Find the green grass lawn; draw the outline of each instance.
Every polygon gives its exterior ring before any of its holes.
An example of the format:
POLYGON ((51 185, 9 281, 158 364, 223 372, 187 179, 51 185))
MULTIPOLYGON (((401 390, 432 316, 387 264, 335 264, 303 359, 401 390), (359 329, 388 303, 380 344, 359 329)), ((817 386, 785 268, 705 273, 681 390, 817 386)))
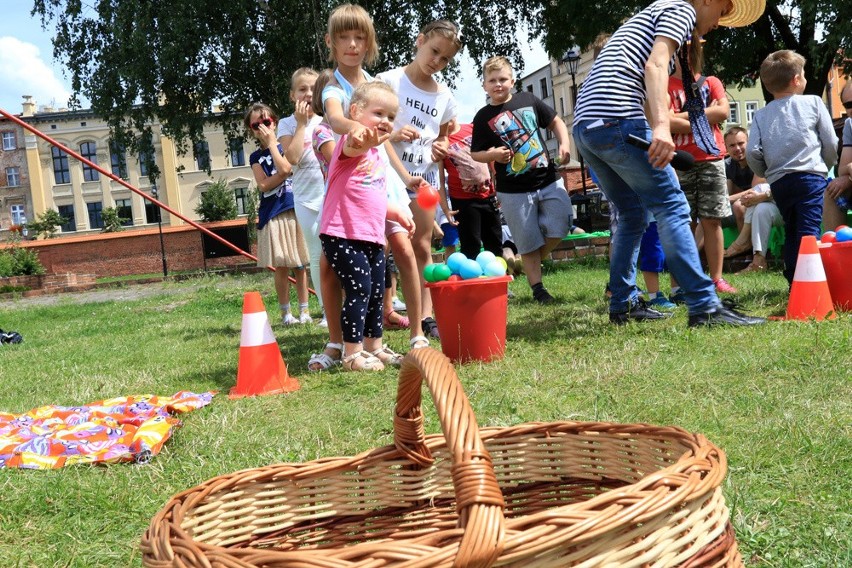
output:
MULTIPOLYGON (((77 303, 70 295, 47 307, 9 300, 0 305, 0 328, 22 332, 24 344, 0 348, 0 411, 19 413, 47 404, 81 404, 104 398, 144 393, 171 395, 179 391, 221 390, 211 405, 183 416, 184 424, 149 465, 76 466, 54 471, 0 470, 0 566, 139 566, 138 540, 154 514, 174 494, 219 474, 280 462, 299 462, 328 456, 349 455, 391 442, 395 371, 370 374, 332 372, 313 376, 304 370, 311 353, 322 349, 324 332, 318 327, 280 327, 270 274, 261 274, 148 284, 161 292, 132 301, 77 303), (261 290, 286 361, 303 386, 297 393, 230 401, 225 395, 235 382, 244 291, 261 290)), ((827 322, 776 322, 750 329, 725 328, 688 330, 683 307, 669 321, 619 327, 608 325, 603 293, 607 275, 605 265, 557 265, 544 278, 559 304, 545 307, 534 304, 524 278, 512 283, 506 356, 496 363, 463 365, 458 371, 481 425, 504 426, 528 421, 585 420, 675 425, 704 434, 727 452, 730 467, 724 490, 744 558, 749 566, 828 567, 852 566, 852 361, 849 354, 852 314, 827 322)), ((761 316, 784 311, 787 284, 778 272, 730 278, 748 311, 761 316)), ((407 345, 407 332, 387 332, 388 343, 400 351, 407 345)), ((427 403, 427 433, 440 431, 432 406, 427 403)))

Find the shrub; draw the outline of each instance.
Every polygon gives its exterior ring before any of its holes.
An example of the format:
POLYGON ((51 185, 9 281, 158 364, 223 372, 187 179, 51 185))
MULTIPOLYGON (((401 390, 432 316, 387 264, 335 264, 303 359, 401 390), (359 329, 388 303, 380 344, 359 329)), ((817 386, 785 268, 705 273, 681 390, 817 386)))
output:
POLYGON ((118 210, 114 207, 109 207, 102 210, 101 212, 104 225, 101 231, 105 233, 114 232, 119 232, 124 230, 123 223, 129 220, 128 218, 119 217, 118 210))
POLYGON ((199 204, 195 209, 195 213, 205 222, 232 220, 237 218, 237 209, 236 200, 234 192, 227 184, 226 180, 221 178, 210 186, 208 190, 202 194, 199 204))
POLYGON ((34 250, 14 246, 0 252, 0 277, 4 277, 26 275, 38 275, 46 273, 44 267, 38 259, 38 253, 34 250))
POLYGON ((67 219, 61 216, 56 210, 48 209, 37 217, 37 219, 28 223, 28 229, 37 237, 42 236, 48 239, 55 237, 59 227, 65 223, 67 219))

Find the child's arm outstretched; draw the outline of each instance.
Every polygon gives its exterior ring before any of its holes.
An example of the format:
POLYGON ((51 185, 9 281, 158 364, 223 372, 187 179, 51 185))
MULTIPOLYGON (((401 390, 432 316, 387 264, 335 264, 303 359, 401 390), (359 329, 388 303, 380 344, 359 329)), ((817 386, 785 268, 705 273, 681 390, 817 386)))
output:
POLYGON ((385 133, 379 134, 379 129, 375 127, 369 128, 359 124, 364 130, 363 136, 360 142, 346 135, 342 153, 348 157, 356 157, 364 154, 370 149, 379 146, 389 139, 390 133, 385 133))

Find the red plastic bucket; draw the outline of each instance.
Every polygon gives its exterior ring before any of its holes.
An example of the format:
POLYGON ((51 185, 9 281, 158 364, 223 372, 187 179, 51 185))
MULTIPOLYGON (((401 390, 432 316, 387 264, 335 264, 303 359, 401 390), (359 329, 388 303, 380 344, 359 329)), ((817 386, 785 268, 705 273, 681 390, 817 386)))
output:
POLYGON ((837 311, 852 311, 852 241, 819 244, 820 254, 833 304, 837 311))
POLYGON ((473 360, 488 361, 502 358, 505 351, 508 298, 508 283, 512 278, 508 276, 464 280, 427 283, 426 287, 430 290, 443 353, 454 362, 462 363, 473 360))

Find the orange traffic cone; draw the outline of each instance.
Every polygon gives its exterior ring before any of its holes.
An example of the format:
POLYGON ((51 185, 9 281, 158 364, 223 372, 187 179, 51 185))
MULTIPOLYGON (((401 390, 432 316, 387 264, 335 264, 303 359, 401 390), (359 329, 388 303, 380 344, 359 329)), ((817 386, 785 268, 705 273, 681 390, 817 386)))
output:
POLYGON ((250 396, 268 394, 276 394, 298 390, 300 386, 296 379, 288 375, 287 369, 272 331, 264 305, 259 292, 245 292, 238 369, 236 386, 230 390, 229 398, 239 398, 250 396))
POLYGON ((835 315, 825 272, 815 236, 806 236, 802 238, 785 319, 806 320, 810 318, 821 320, 826 318, 835 319, 835 315))

